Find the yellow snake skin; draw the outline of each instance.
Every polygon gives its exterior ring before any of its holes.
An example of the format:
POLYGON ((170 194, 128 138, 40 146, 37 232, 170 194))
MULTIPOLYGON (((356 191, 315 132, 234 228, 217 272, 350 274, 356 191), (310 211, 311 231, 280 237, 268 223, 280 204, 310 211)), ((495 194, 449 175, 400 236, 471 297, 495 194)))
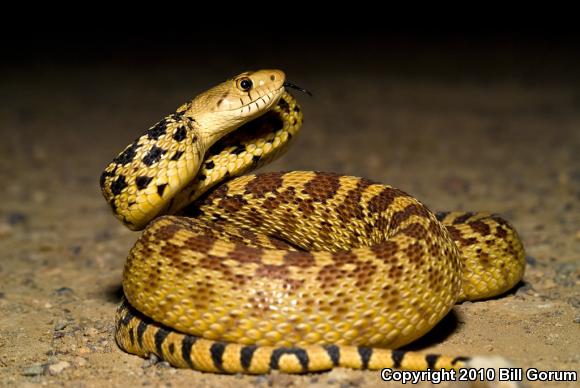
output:
POLYGON ((127 257, 123 276, 124 299, 117 311, 116 341, 123 350, 145 357, 154 354, 175 366, 220 373, 266 373, 272 370, 293 373, 327 370, 336 367, 379 369, 391 367, 415 370, 465 367, 472 359, 395 350, 424 335, 447 314, 457 301, 489 298, 509 290, 524 276, 525 252, 516 232, 505 220, 493 214, 456 212, 434 214, 406 192, 358 177, 310 171, 238 176, 280 156, 302 124, 302 109, 285 88, 291 86, 279 69, 243 73, 196 97, 150 129, 114 159, 101 176, 101 188, 115 215, 132 230, 146 228, 127 257))

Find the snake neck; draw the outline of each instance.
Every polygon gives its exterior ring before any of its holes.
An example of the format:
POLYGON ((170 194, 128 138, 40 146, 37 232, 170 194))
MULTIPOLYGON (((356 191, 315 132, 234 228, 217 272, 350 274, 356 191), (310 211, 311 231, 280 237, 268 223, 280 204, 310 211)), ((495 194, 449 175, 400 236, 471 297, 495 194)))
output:
POLYGON ((152 219, 164 210, 170 203, 172 198, 198 171, 208 145, 194 115, 189 111, 189 104, 185 104, 175 112, 167 116, 150 128, 141 136, 123 150, 107 167, 101 176, 100 183, 102 192, 117 218, 132 230, 140 230, 152 219), (166 199, 161 202, 159 198, 166 199))
POLYGON ((218 105, 209 101, 210 97, 216 97, 207 94, 203 94, 178 109, 183 111, 184 118, 188 118, 194 122, 200 148, 204 154, 213 145, 221 139, 239 128, 245 124, 255 120, 269 111, 271 107, 275 106, 280 98, 281 94, 277 90, 275 94, 267 94, 235 109, 220 111, 218 105))

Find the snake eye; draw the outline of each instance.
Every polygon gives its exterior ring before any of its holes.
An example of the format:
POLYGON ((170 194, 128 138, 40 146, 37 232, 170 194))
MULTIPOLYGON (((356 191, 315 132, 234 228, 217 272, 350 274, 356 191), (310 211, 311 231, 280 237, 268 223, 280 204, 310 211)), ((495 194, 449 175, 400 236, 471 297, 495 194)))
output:
POLYGON ((253 84, 253 82, 248 78, 243 78, 238 81, 238 87, 243 90, 246 91, 250 90, 252 88, 253 84))

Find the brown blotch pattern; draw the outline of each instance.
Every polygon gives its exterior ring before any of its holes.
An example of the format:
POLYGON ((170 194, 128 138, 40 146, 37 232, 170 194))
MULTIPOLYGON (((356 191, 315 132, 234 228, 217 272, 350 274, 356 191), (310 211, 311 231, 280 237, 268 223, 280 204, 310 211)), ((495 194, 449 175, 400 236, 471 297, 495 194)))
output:
POLYGON ((267 193, 276 193, 278 188, 282 187, 283 183, 282 177, 284 173, 278 172, 280 173, 272 173, 260 175, 256 176, 253 180, 247 183, 245 189, 245 194, 251 194, 257 198, 264 198, 267 193))
POLYGON ((250 247, 243 244, 236 244, 234 250, 228 254, 228 258, 237 261, 241 263, 261 263, 261 258, 264 251, 260 248, 250 247))
POLYGON ((225 210, 227 212, 235 213, 246 205, 247 205, 247 202, 241 195, 237 194, 232 196, 227 196, 223 198, 219 201, 218 206, 225 210))
POLYGON ((397 261, 395 255, 399 250, 399 246, 396 242, 392 241, 386 241, 379 244, 372 246, 371 249, 378 259, 382 260, 386 263, 394 263, 397 261))
POLYGON ((488 267, 491 265, 490 258, 489 254, 485 252, 480 252, 478 253, 479 257, 479 261, 484 267, 488 267))
POLYGON ((317 275, 316 279, 319 283, 322 289, 330 289, 335 288, 338 284, 339 279, 344 279, 348 273, 348 271, 341 269, 342 265, 334 263, 323 266, 319 271, 317 275))
POLYGON ((465 213, 457 217, 453 220, 453 224, 456 225, 465 223, 465 222, 470 218, 475 214, 472 212, 465 212, 465 213))
POLYGON ((382 192, 378 194, 369 201, 368 207, 370 212, 375 213, 381 213, 388 209, 393 202, 395 198, 400 197, 408 197, 408 194, 398 189, 386 187, 382 192))
POLYGON ((425 239, 428 235, 428 233, 426 229, 421 225, 417 223, 413 223, 401 230, 401 233, 419 240, 425 239))
POLYGON ((377 268, 377 266, 371 262, 367 261, 358 261, 355 269, 354 270, 355 282, 355 286, 362 290, 366 290, 370 279, 374 276, 377 268))
POLYGON ((452 239, 456 243, 462 245, 460 246, 465 246, 472 245, 477 243, 477 239, 475 237, 465 238, 460 231, 460 230, 453 226, 446 226, 447 229, 452 239))
POLYGON ((364 217, 363 209, 360 205, 362 194, 366 188, 372 184, 372 182, 366 179, 360 179, 357 183, 356 187, 348 192, 341 204, 337 206, 336 212, 340 218, 346 221, 353 219, 364 220, 365 216, 364 217))
POLYGON ((423 249, 422 245, 418 242, 415 242, 407 246, 406 251, 405 249, 409 261, 417 266, 421 265, 424 261, 423 249))
POLYGON ((297 290, 304 282, 303 280, 292 279, 289 270, 286 266, 280 265, 274 265, 264 264, 257 268, 255 272, 255 276, 270 279, 275 279, 282 280, 284 285, 284 289, 291 291, 297 290))
POLYGON ((478 220, 477 221, 473 221, 468 223, 468 224, 472 229, 474 232, 478 233, 483 236, 485 236, 491 233, 490 227, 485 222, 478 220))
POLYGON ((410 217, 414 215, 422 217, 429 217, 429 213, 427 209, 423 205, 415 203, 408 206, 402 211, 395 212, 392 216, 390 222, 390 228, 395 228, 405 221, 410 217))
POLYGON ((313 254, 309 252, 292 251, 287 253, 284 257, 284 264, 291 266, 296 266, 300 268, 307 268, 311 267, 315 265, 315 260, 313 254))
POLYGON ((337 192, 340 186, 339 177, 337 174, 323 173, 317 173, 310 181, 305 184, 302 193, 308 195, 316 202, 326 203, 326 201, 332 198, 337 192))
POLYGON ((215 237, 204 235, 196 235, 190 237, 184 241, 184 247, 189 249, 201 252, 206 253, 212 248, 217 240, 215 237))
POLYGON ((498 238, 503 239, 507 236, 507 230, 502 226, 498 225, 496 229, 496 230, 495 234, 498 238))
MULTIPOLYGON (((160 241, 165 241, 173 239, 174 235, 180 230, 184 228, 180 225, 175 223, 170 223, 160 227, 159 229, 155 230, 154 235, 154 239, 160 241)), ((155 222, 160 222, 163 218, 158 218, 155 222)), ((149 228, 146 233, 150 233, 153 229, 149 228)))

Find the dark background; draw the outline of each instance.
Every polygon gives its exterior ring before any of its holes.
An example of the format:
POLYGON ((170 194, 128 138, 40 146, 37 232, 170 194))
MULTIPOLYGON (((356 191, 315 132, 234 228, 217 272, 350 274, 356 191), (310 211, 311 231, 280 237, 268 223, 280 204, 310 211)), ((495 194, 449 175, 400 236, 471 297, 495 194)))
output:
POLYGON ((522 17, 513 20, 493 21, 472 20, 465 16, 460 19, 419 19, 408 25, 392 14, 388 19, 346 19, 341 22, 322 24, 314 18, 272 21, 277 26, 269 28, 269 24, 231 22, 227 21, 202 24, 197 23, 185 24, 179 28, 164 21, 126 24, 121 28, 119 22, 84 25, 80 23, 58 28, 48 26, 35 29, 35 23, 20 24, 10 28, 3 27, 2 67, 10 68, 28 66, 39 68, 64 65, 82 66, 113 63, 122 66, 150 66, 176 63, 224 69, 231 68, 263 67, 267 64, 290 70, 296 68, 308 73, 331 72, 344 74, 373 71, 394 73, 406 76, 437 76, 479 78, 511 77, 542 80, 579 80, 580 36, 575 28, 575 23, 562 15, 529 20, 522 17))

